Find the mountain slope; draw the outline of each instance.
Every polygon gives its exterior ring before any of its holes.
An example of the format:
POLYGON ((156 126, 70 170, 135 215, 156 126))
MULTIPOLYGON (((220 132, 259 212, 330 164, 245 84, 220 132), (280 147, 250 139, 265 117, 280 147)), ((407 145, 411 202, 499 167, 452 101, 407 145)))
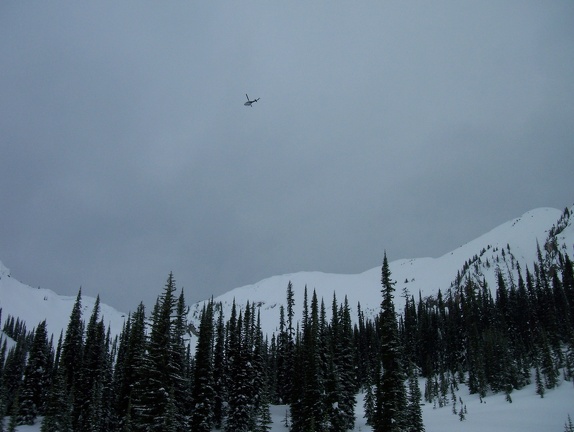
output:
MULTIPOLYGON (((404 301, 400 298, 405 290, 417 298, 420 291, 422 296, 436 295, 439 289, 445 291, 460 277, 472 277, 480 282, 484 280, 492 289, 496 289, 496 269, 500 269, 507 279, 516 280, 517 262, 523 270, 535 263, 537 243, 543 248, 547 245, 563 250, 574 257, 574 206, 566 212, 551 208, 542 208, 529 211, 520 217, 507 222, 474 240, 438 258, 401 259, 389 262, 393 279, 397 281, 395 302, 398 311, 402 310, 404 301)), ((351 275, 316 272, 301 272, 270 277, 254 284, 236 288, 213 299, 217 303, 221 302, 225 317, 229 317, 234 298, 238 307, 244 307, 247 301, 260 307, 262 329, 268 334, 277 331, 280 305, 285 304, 287 285, 291 280, 295 296, 295 321, 301 317, 304 290, 307 286, 309 301, 314 290, 325 302, 327 312, 330 316, 333 293, 337 294, 337 302, 342 303, 347 295, 353 318, 356 316, 358 302, 367 317, 378 313, 380 305, 380 267, 376 267, 359 274, 351 275)), ((49 332, 58 337, 60 331, 65 330, 76 297, 61 296, 48 289, 34 288, 25 285, 12 278, 8 269, 0 262, 0 305, 3 321, 9 314, 26 322, 29 330, 46 318, 49 332)), ((104 323, 111 328, 112 334, 119 334, 127 315, 103 303, 101 307, 104 323)), ((200 311, 204 302, 199 302, 191 306, 189 320, 198 329, 200 311)), ((86 321, 92 312, 95 298, 82 296, 83 316, 86 321)), ((392 250, 388 256, 392 261, 392 250)), ((134 306, 139 301, 134 298, 134 306)))
MULTIPOLYGON (((76 297, 58 295, 49 289, 33 288, 22 283, 11 277, 9 269, 0 262, 0 307, 2 311, 2 324, 9 315, 25 322, 28 330, 32 330, 36 325, 46 318, 48 334, 53 334, 56 342, 61 330, 65 332, 76 297)), ((101 302, 100 307, 100 315, 103 319, 106 326, 110 328, 111 334, 115 335, 121 332, 126 315, 101 302)), ((86 322, 92 313, 96 298, 82 296, 82 317, 86 322)))
MULTIPOLYGON (((390 261, 391 276, 397 283, 395 300, 397 311, 401 311, 404 303, 400 298, 406 290, 417 298, 420 292, 422 296, 436 295, 440 288, 443 292, 456 283, 457 273, 462 281, 469 276, 481 283, 485 280, 491 289, 496 289, 496 277, 498 268, 510 283, 517 280, 517 263, 523 271, 537 260, 537 243, 542 249, 547 244, 554 244, 572 256, 574 248, 573 207, 565 212, 551 208, 541 208, 530 211, 520 217, 507 222, 474 240, 438 258, 421 258, 390 261)), ((245 306, 247 301, 260 307, 262 329, 269 334, 278 330, 280 305, 285 305, 287 284, 291 281, 295 297, 295 322, 301 318, 305 286, 308 290, 309 302, 314 289, 319 299, 323 298, 329 316, 334 292, 338 303, 342 303, 347 295, 353 318, 357 316, 357 304, 360 303, 362 311, 368 316, 378 313, 381 299, 380 266, 361 273, 353 275, 331 274, 316 272, 301 272, 271 277, 254 284, 237 288, 213 299, 215 303, 221 303, 225 317, 229 317, 233 300, 239 308, 245 306)), ((197 327, 203 302, 192 305, 190 319, 197 327)), ((392 259, 392 250, 388 259, 392 259)))

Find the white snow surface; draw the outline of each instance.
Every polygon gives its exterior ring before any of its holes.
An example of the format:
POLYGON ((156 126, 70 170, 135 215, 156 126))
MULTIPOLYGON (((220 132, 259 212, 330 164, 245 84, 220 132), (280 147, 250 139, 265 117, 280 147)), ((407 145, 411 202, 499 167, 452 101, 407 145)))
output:
MULTIPOLYGON (((41 321, 46 320, 48 333, 53 335, 56 344, 61 331, 65 333, 75 301, 77 296, 61 296, 51 290, 42 288, 33 288, 22 283, 11 277, 9 270, 0 262, 0 307, 2 311, 2 326, 9 315, 25 322, 28 331, 33 330, 41 321)), ((125 314, 104 303, 100 300, 100 317, 108 329, 109 327, 112 335, 120 334, 127 314, 125 314)), ((82 295, 81 301, 82 307, 82 318, 87 322, 92 314, 96 298, 82 295)))
MULTIPOLYGON (((574 386, 568 382, 563 382, 560 386, 553 390, 547 392, 543 399, 535 393, 535 386, 531 385, 519 391, 512 393, 512 403, 506 402, 504 394, 486 396, 481 403, 477 395, 469 395, 465 387, 461 386, 457 396, 461 397, 467 408, 466 420, 460 421, 458 415, 453 415, 451 404, 441 408, 435 408, 429 404, 422 406, 423 420, 426 432, 562 432, 569 416, 574 419, 574 386)), ((284 405, 270 407, 273 421, 271 432, 288 432, 288 428, 284 424, 288 407, 284 405)), ((358 395, 356 407, 356 419, 354 431, 371 431, 370 426, 366 425, 363 416, 363 402, 362 395, 358 395)), ((15 429, 19 432, 40 432, 41 424, 41 417, 34 426, 20 426, 15 429)), ((419 386, 425 386, 422 379, 419 386)))
MULTIPOLYGON (((479 277, 487 282, 492 290, 496 289, 496 267, 503 271, 507 279, 517 275, 509 260, 509 252, 524 270, 536 261, 536 244, 544 247, 549 232, 557 223, 564 212, 551 208, 540 208, 528 212, 520 217, 505 223, 474 240, 438 258, 424 258, 392 260, 392 251, 387 251, 393 280, 397 281, 395 302, 397 311, 402 310, 405 301, 401 298, 404 288, 418 300, 419 291, 423 297, 446 291, 466 262, 479 255, 480 260, 466 276, 479 277), (506 251, 506 259, 501 259, 502 250, 506 251)), ((563 431, 568 415, 574 418, 574 385, 564 381, 558 388, 548 391, 542 399, 536 394, 534 384, 512 394, 512 403, 506 403, 504 394, 487 396, 482 403, 462 385, 457 394, 467 406, 466 420, 461 422, 450 406, 436 409, 427 404, 422 408, 426 432, 450 431, 471 432, 485 431, 506 432, 563 431)), ((381 271, 379 266, 356 275, 329 274, 318 272, 302 272, 270 277, 252 285, 237 288, 213 299, 217 303, 221 302, 225 318, 229 317, 233 300, 240 309, 249 301, 260 308, 262 330, 269 335, 277 331, 280 305, 285 305, 287 283, 292 282, 295 298, 295 322, 301 318, 304 287, 308 287, 308 301, 315 290, 319 300, 323 299, 329 317, 334 292, 340 304, 346 295, 354 318, 359 301, 367 317, 379 312, 381 297, 381 271)), ((0 261, 0 305, 3 323, 10 314, 26 322, 29 331, 45 318, 50 333, 56 338, 66 329, 75 297, 61 296, 50 290, 29 287, 12 278, 9 269, 0 261)), ((101 302, 101 316, 113 334, 119 334, 127 315, 101 302)), ((574 253, 574 215, 557 236, 558 246, 572 257, 574 253)), ((272 406, 273 432, 288 431, 284 424, 286 406, 272 406)), ((371 430, 364 422, 362 408, 362 396, 357 397, 357 419, 354 431, 371 430)), ((93 310, 94 298, 82 296, 83 318, 87 321, 93 310)), ((204 301, 191 306, 190 320, 198 327, 199 315, 204 301)), ((39 422, 33 426, 21 426, 16 429, 20 432, 39 432, 41 427, 39 422)), ((134 309, 139 301, 134 298, 134 309)), ((574 214, 574 205, 569 211, 574 214)))

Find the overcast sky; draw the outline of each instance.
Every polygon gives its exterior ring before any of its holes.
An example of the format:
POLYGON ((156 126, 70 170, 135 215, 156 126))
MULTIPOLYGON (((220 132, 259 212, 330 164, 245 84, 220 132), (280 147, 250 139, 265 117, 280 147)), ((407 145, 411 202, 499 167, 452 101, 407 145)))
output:
POLYGON ((275 275, 306 270, 356 274, 380 265, 385 249, 390 260, 442 255, 526 211, 547 206, 561 209, 574 203, 574 3, 570 1, 458 1, 266 2, 135 1, 51 2, 0 1, 0 260, 24 283, 75 296, 78 289, 124 311, 134 310, 141 300, 151 309, 171 270, 190 303, 275 275), (251 108, 244 106, 245 94, 261 100, 251 108))

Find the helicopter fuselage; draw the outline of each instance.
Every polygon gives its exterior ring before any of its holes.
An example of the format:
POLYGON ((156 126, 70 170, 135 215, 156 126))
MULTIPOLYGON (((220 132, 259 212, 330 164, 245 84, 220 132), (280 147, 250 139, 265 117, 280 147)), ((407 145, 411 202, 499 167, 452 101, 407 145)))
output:
POLYGON ((246 93, 247 100, 248 101, 243 104, 246 106, 252 106, 253 103, 258 101, 259 99, 259 98, 252 100, 251 101, 246 93))

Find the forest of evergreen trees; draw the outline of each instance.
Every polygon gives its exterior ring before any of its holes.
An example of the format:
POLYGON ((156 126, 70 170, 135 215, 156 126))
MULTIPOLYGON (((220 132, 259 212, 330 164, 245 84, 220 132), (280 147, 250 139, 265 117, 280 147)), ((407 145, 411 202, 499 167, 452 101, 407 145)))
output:
POLYGON ((6 338, 0 342, 0 418, 6 417, 6 423, 0 422, 0 432, 42 420, 42 432, 166 431, 269 431, 271 422, 269 404, 287 404, 285 422, 293 432, 344 431, 354 427, 356 394, 363 390, 367 422, 376 431, 424 431, 420 407, 423 401, 441 406, 449 404, 463 420, 465 413, 461 401, 458 407, 455 392, 461 382, 481 397, 502 391, 512 403, 512 392, 534 381, 541 397, 561 379, 572 380, 574 374, 574 272, 570 257, 555 250, 542 252, 538 248, 538 259, 531 269, 517 269, 517 281, 499 270, 496 288, 469 278, 459 278, 447 292, 428 297, 409 295, 397 298, 386 255, 382 263, 380 313, 373 318, 366 318, 357 304, 358 315, 353 319, 347 299, 329 298, 328 305, 307 289, 301 302, 302 320, 294 322, 296 298, 289 282, 276 335, 262 333, 259 310, 254 304, 234 305, 229 317, 224 317, 221 305, 211 301, 203 307, 194 352, 187 343, 190 333, 183 291, 178 292, 172 273, 149 316, 142 303, 128 318, 120 335, 112 339, 100 316, 99 299, 86 324, 81 314, 82 296, 79 292, 65 333, 56 341, 47 334, 45 321, 30 331, 17 317, 6 317, 2 331, 16 342, 8 350, 6 338), (395 301, 405 301, 403 314, 395 313, 395 301), (423 395, 418 385, 420 375, 426 378, 423 395))

